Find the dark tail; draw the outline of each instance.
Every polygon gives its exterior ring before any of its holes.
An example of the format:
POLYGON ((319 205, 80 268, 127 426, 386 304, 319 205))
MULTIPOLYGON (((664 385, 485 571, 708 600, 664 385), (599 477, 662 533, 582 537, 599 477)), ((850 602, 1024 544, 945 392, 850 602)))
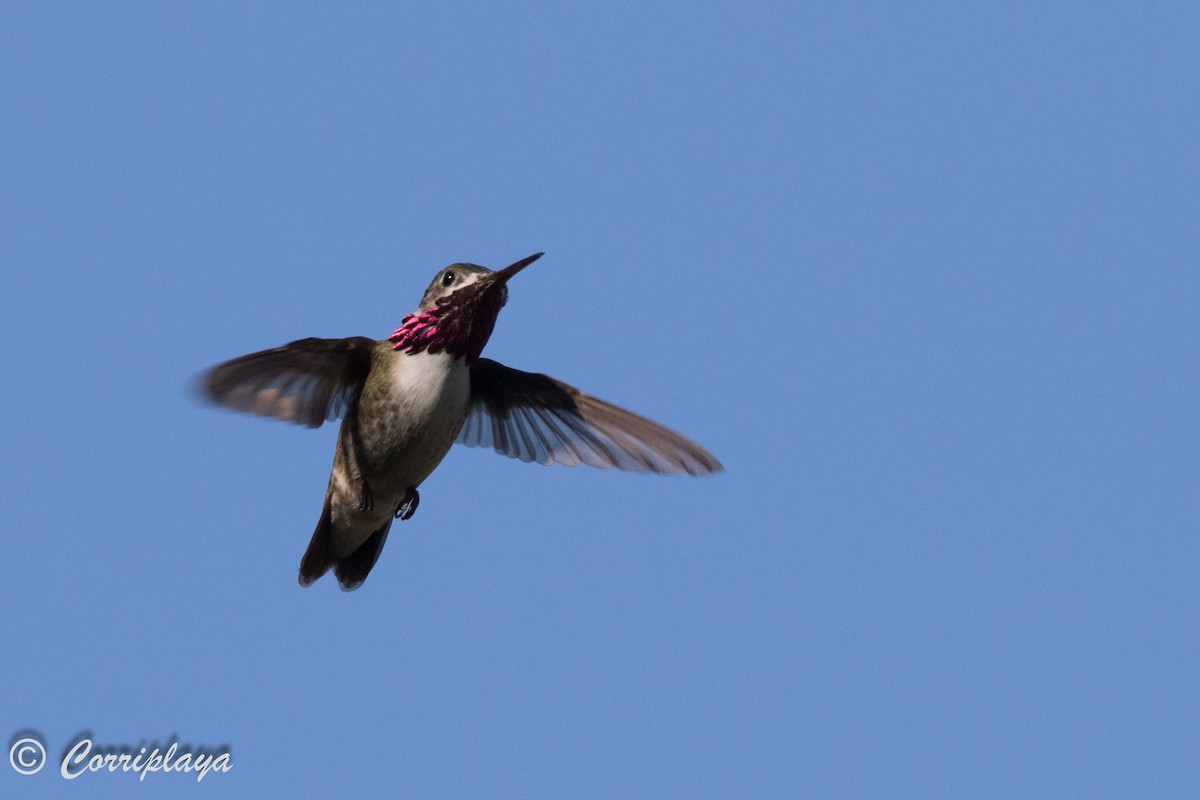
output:
POLYGON ((332 568, 343 591, 351 591, 361 586, 378 559, 392 524, 391 518, 351 554, 343 559, 336 558, 330 550, 331 514, 330 497, 327 495, 321 516, 308 547, 301 561, 299 572, 299 584, 308 587, 332 568))
POLYGON ((373 533, 368 539, 346 558, 340 560, 335 567, 335 575, 343 591, 351 591, 360 587, 377 561, 387 538, 392 522, 390 518, 381 528, 373 533))
POLYGON ((331 525, 331 508, 330 497, 327 492, 322 513, 308 547, 301 561, 299 572, 299 583, 305 587, 309 586, 325 574, 336 562, 330 551, 329 544, 331 525))

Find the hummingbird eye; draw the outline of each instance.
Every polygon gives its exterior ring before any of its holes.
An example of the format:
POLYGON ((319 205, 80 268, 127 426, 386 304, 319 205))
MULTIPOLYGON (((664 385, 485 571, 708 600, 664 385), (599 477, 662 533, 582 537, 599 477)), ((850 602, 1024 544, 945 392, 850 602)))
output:
POLYGON ((456 281, 456 275, 452 270, 447 270, 443 275, 441 283, 442 282, 443 287, 449 287, 456 281))

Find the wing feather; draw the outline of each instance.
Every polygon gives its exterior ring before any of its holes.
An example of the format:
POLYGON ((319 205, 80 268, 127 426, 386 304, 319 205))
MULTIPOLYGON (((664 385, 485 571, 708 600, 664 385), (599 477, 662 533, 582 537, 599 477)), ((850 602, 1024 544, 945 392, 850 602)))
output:
POLYGON ((472 399, 468 417, 459 434, 457 442, 471 447, 490 447, 504 455, 526 461, 573 466, 583 463, 596 467, 673 474, 707 475, 723 469, 719 461, 695 442, 648 419, 584 393, 575 388, 544 375, 512 369, 489 359, 479 359, 471 368, 472 399))
POLYGON ((372 352, 378 342, 364 336, 342 339, 306 338, 275 348, 246 355, 216 366, 203 377, 200 392, 210 400, 236 410, 258 414, 315 428, 327 421, 343 416, 358 394, 370 370, 372 352))

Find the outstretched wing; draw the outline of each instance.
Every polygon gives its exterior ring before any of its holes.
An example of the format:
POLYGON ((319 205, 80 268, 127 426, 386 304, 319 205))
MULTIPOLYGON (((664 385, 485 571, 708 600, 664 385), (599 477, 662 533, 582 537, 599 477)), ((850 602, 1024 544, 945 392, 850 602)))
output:
POLYGON ((695 442, 650 420, 593 397, 545 375, 523 372, 481 357, 471 368, 471 407, 456 442, 469 446, 494 448, 499 453, 528 462, 574 466, 584 463, 595 467, 674 474, 706 475, 723 469, 719 461, 695 442))
POLYGON ((316 428, 326 420, 341 416, 360 390, 370 370, 372 352, 378 342, 364 336, 341 339, 306 338, 272 349, 249 354, 216 366, 203 377, 201 391, 211 400, 236 410, 259 414, 316 428))

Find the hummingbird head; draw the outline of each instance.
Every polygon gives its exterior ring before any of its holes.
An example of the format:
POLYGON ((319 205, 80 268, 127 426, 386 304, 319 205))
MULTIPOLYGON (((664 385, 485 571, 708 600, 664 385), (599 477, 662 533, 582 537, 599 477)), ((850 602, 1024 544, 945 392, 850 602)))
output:
POLYGON ((395 350, 402 350, 409 354, 425 351, 436 353, 444 351, 473 363, 479 356, 491 335, 499 312, 507 300, 507 280, 543 255, 540 251, 496 272, 470 263, 455 263, 439 271, 428 287, 416 311, 404 317, 400 325, 389 338, 395 350))

